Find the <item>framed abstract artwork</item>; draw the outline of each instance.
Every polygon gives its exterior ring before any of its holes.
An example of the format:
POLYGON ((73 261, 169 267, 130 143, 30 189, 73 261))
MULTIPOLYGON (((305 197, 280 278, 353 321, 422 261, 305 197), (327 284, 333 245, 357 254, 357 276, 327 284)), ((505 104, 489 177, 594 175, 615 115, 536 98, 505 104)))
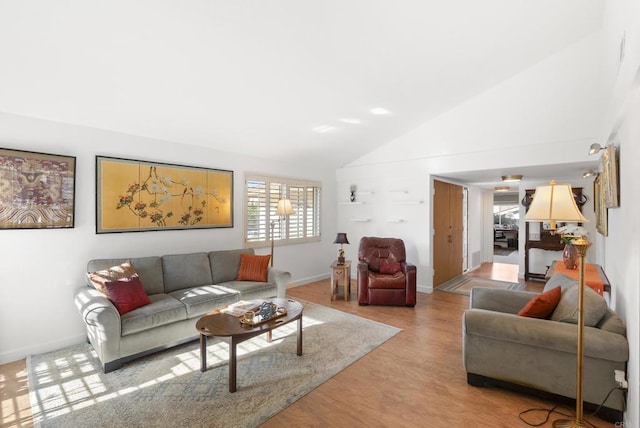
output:
POLYGON ((233 227, 233 171, 206 168, 100 156, 96 156, 96 234, 104 233, 233 227))
POLYGON ((609 144, 603 149, 603 153, 601 158, 602 166, 602 180, 604 203, 607 208, 614 208, 619 207, 619 182, 618 159, 616 146, 613 144, 609 144))
POLYGON ((8 149, 0 149, 0 229, 38 229, 73 228, 75 217, 74 211, 75 203, 75 179, 76 157, 8 149))
POLYGON ((594 183, 594 207, 596 223, 596 229, 601 235, 606 236, 608 235, 608 210, 605 203, 605 187, 603 183, 605 176, 601 173, 596 176, 594 183))

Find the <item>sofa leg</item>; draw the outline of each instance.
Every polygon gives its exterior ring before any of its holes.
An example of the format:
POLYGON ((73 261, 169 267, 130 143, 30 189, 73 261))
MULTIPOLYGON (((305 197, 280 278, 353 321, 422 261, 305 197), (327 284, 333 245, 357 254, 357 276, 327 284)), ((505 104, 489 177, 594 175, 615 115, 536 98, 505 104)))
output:
POLYGON ((483 387, 485 384, 485 378, 482 376, 471 373, 467 373, 467 383, 472 386, 479 387, 483 387))
POLYGON ((116 370, 122 367, 122 361, 119 359, 103 364, 103 370, 105 374, 116 370))

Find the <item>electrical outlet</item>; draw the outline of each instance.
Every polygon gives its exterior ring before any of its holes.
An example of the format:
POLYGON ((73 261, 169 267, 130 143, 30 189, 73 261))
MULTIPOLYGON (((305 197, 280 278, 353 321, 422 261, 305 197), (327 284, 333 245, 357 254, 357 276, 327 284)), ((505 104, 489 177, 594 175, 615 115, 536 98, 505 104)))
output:
POLYGON ((625 372, 620 370, 614 370, 614 375, 615 381, 618 387, 625 389, 629 388, 628 387, 628 384, 626 379, 625 378, 625 372))

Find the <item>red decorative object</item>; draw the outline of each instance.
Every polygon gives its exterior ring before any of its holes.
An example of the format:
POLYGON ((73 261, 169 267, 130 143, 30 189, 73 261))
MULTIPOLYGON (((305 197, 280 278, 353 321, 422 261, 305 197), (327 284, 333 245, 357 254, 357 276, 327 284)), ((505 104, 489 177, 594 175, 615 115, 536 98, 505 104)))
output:
POLYGON ((563 259, 566 269, 570 269, 573 270, 577 269, 578 263, 578 255, 577 250, 575 246, 571 244, 566 244, 563 250, 563 259))

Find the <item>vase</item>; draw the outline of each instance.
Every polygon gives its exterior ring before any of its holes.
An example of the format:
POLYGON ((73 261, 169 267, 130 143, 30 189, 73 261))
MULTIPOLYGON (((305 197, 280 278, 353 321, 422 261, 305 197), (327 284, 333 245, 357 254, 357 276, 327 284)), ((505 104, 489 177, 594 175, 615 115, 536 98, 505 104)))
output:
POLYGON ((572 244, 566 244, 563 250, 563 260, 566 268, 573 270, 577 269, 578 261, 578 255, 576 247, 572 244))

